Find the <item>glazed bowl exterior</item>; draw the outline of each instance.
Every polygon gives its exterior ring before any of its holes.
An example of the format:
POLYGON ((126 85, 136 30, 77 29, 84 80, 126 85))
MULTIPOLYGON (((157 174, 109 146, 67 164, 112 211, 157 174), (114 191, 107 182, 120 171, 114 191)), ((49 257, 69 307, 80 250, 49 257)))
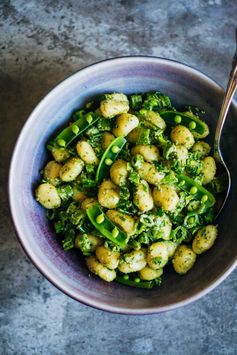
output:
POLYGON ((34 200, 34 189, 40 178, 40 170, 49 157, 45 147, 49 139, 57 129, 65 126, 74 110, 83 106, 86 101, 99 94, 111 92, 135 93, 157 90, 169 95, 174 105, 194 105, 204 108, 206 112, 206 120, 210 127, 211 133, 209 140, 212 145, 214 131, 223 96, 223 89, 211 79, 198 71, 181 63, 160 58, 148 57, 123 57, 108 60, 90 66, 77 72, 56 86, 37 106, 28 119, 23 128, 16 144, 11 163, 9 179, 9 195, 11 212, 16 231, 20 242, 26 253, 34 264, 48 280, 65 293, 76 300, 96 308, 113 312, 128 314, 145 314, 156 313, 173 309, 196 300, 210 291, 229 275, 236 265, 237 247, 236 239, 237 229, 237 186, 236 182, 237 170, 237 157, 235 153, 235 138, 237 134, 237 105, 232 104, 221 143, 223 154, 231 173, 233 181, 229 198, 225 208, 217 221, 219 226, 219 236, 213 248, 199 257, 193 269, 185 276, 180 276, 171 271, 164 275, 162 286, 151 290, 131 288, 115 283, 107 283, 96 277, 88 276, 88 271, 76 252, 64 252, 53 231, 52 227, 46 218, 44 209, 34 200))

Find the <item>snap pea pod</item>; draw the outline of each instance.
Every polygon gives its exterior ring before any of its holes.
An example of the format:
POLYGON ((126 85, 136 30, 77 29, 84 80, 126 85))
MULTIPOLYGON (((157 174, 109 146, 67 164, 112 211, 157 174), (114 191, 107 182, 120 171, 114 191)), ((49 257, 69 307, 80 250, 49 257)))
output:
POLYGON ((109 169, 108 167, 112 165, 114 161, 126 142, 126 139, 122 137, 117 137, 119 138, 114 139, 110 145, 108 147, 104 153, 99 164, 96 175, 96 181, 100 182, 101 180, 109 175, 109 169))
POLYGON ((127 279, 122 276, 117 276, 115 280, 119 283, 120 283, 127 286, 135 287, 139 288, 150 289, 154 287, 155 283, 154 281, 141 281, 139 278, 139 282, 137 279, 137 281, 129 279, 129 278, 127 279))
POLYGON ((49 143, 48 148, 48 149, 52 149, 52 147, 66 147, 76 138, 92 125, 99 119, 99 116, 92 112, 90 112, 83 116, 82 116, 71 125, 62 130, 59 134, 53 141, 49 143))
POLYGON ((180 124, 185 126, 190 129, 190 130, 193 134, 195 136, 199 138, 203 138, 207 136, 209 132, 208 125, 207 127, 206 123, 201 120, 196 116, 194 115, 190 115, 183 113, 175 111, 163 111, 165 112, 160 112, 160 116, 164 119, 167 124, 171 125, 175 125, 180 124))
POLYGON ((177 175, 178 180, 178 184, 181 189, 188 192, 194 196, 196 200, 198 200, 205 204, 207 208, 211 207, 215 204, 216 200, 214 196, 207 190, 192 179, 185 175, 177 175))
POLYGON ((126 233, 122 231, 116 226, 112 223, 110 219, 105 215, 99 205, 100 204, 95 204, 87 209, 86 211, 87 215, 91 222, 94 226, 102 235, 110 240, 120 247, 125 247, 128 241, 128 237, 126 233))

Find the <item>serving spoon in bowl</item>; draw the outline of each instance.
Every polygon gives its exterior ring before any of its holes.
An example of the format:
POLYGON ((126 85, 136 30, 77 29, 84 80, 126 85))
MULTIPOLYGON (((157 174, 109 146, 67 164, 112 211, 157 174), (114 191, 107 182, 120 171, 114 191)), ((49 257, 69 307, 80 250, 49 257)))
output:
POLYGON ((231 177, 230 172, 223 158, 220 147, 220 142, 222 131, 227 115, 231 102, 237 87, 237 28, 236 31, 236 50, 233 59, 232 63, 232 67, 229 78, 224 98, 222 104, 219 116, 217 123, 214 139, 214 156, 216 161, 221 164, 225 171, 228 178, 228 184, 225 195, 218 210, 216 218, 219 215, 225 204, 227 200, 230 191, 231 183, 231 177))

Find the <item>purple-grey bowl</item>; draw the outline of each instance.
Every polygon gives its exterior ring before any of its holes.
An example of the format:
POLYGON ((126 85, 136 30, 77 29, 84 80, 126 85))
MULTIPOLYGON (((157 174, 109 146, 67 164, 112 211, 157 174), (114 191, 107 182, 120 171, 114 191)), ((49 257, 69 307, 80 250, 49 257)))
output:
POLYGON ((23 128, 16 144, 11 163, 9 179, 9 193, 11 213, 19 240, 26 253, 34 264, 48 280, 65 293, 74 299, 93 307, 108 311, 127 314, 145 314, 156 313, 173 309, 187 304, 198 299, 214 288, 229 275, 236 265, 237 247, 236 239, 237 223, 237 186, 236 182, 237 170, 237 159, 234 141, 237 136, 237 109, 236 104, 232 104, 222 140, 222 150, 233 179, 230 195, 226 206, 218 220, 219 228, 219 238, 212 249, 199 257, 193 269, 185 276, 179 276, 171 271, 164 274, 162 286, 151 290, 145 290, 127 287, 114 283, 107 283, 96 277, 88 276, 88 272, 83 262, 75 252, 64 252, 53 231, 52 227, 45 217, 45 210, 34 200, 34 187, 40 176, 39 172, 48 157, 45 146, 53 132, 67 123, 72 112, 93 96, 107 92, 121 92, 125 93, 146 92, 152 90, 158 90, 170 96, 175 106, 190 104, 204 108, 206 112, 206 119, 212 133, 209 138, 211 143, 223 95, 223 89, 211 79, 198 71, 183 64, 165 59, 149 57, 122 57, 101 62, 90 66, 77 72, 59 84, 42 100, 31 114, 23 128))

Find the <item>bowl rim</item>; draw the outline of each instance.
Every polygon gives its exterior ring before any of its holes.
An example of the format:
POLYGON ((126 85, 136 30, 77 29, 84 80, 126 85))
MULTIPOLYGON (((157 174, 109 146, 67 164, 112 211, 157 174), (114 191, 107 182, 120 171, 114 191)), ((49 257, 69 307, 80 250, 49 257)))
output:
MULTIPOLYGON (((51 271, 44 267, 44 266, 29 249, 24 245, 24 234, 21 230, 21 225, 17 223, 14 217, 14 197, 12 193, 14 182, 14 166, 19 154, 18 152, 23 134, 27 127, 31 122, 34 116, 49 96, 55 93, 58 89, 72 78, 78 74, 100 66, 108 62, 133 62, 145 61, 149 62, 154 61, 158 63, 168 63, 173 64, 199 76, 208 81, 212 85, 224 92, 223 87, 210 77, 199 70, 189 65, 176 60, 161 57, 137 55, 133 55, 131 56, 121 56, 107 59, 92 63, 70 74, 60 81, 41 98, 24 123, 19 133, 12 152, 8 178, 8 192, 10 215, 17 239, 25 253, 32 263, 44 277, 52 283, 55 287, 68 296, 77 301, 93 308, 113 313, 129 315, 139 315, 156 314, 176 309, 180 307, 185 306, 200 299, 215 288, 228 277, 237 265, 237 257, 222 274, 215 279, 205 288, 181 301, 172 303, 166 306, 162 306, 139 308, 131 308, 108 305, 99 301, 92 301, 86 297, 82 296, 78 293, 71 290, 61 282, 51 276, 51 271)), ((237 103, 232 99, 232 104, 237 110, 237 103)))

